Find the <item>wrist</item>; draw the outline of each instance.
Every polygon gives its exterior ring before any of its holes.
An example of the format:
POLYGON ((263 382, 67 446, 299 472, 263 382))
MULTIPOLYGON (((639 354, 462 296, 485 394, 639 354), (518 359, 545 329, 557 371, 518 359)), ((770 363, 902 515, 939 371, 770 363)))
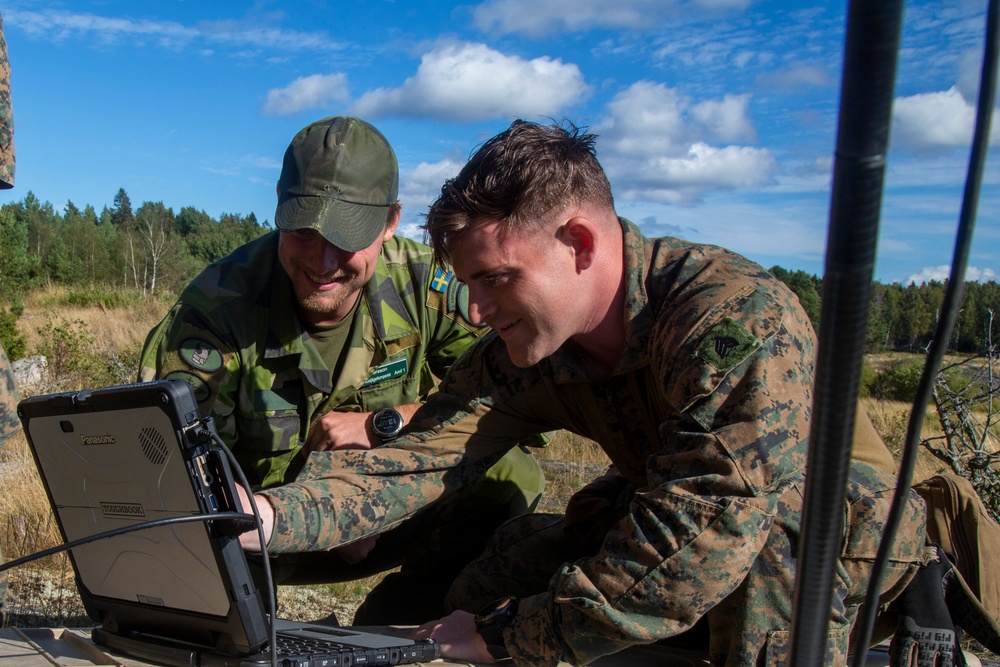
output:
POLYGON ((504 639, 504 629, 511 625, 517 613, 518 605, 518 598, 508 597, 496 601, 484 607, 475 617, 475 623, 476 631, 485 642, 488 651, 493 658, 499 660, 510 658, 504 639))
POLYGON ((391 406, 374 411, 371 416, 370 425, 372 430, 379 441, 386 442, 392 440, 399 434, 403 427, 404 423, 404 419, 400 412, 391 406))

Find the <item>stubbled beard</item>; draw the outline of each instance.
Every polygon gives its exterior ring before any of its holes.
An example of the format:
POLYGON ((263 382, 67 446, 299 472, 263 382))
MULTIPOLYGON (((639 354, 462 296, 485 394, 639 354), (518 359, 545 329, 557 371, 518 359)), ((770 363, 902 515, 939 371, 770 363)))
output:
POLYGON ((305 295, 298 295, 298 307, 302 313, 324 317, 331 315, 341 308, 348 298, 357 291, 358 286, 353 282, 357 279, 355 275, 349 283, 341 284, 336 291, 336 297, 331 299, 330 293, 310 291, 305 295))

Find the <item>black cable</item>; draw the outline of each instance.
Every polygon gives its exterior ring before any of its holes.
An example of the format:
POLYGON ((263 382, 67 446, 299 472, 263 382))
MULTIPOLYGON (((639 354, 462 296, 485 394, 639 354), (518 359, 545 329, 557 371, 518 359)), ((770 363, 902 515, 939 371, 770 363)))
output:
POLYGON ((259 542, 261 546, 261 557, 267 594, 270 659, 272 667, 277 667, 276 658, 277 649, 276 636, 276 613, 277 607, 275 589, 269 559, 266 548, 267 541, 263 531, 263 523, 253 498, 254 492, 239 464, 232 453, 218 435, 214 428, 208 428, 212 440, 225 455, 230 464, 230 466, 240 485, 247 492, 256 526, 259 542))
POLYGON ((848 7, 841 93, 831 195, 820 330, 816 352, 812 417, 810 426, 800 538, 788 653, 790 664, 806 667, 825 665, 836 568, 843 535, 843 505, 846 492, 871 289, 902 16, 903 0, 851 0, 848 7))
POLYGON ((72 541, 26 556, 0 564, 0 572, 21 565, 50 556, 97 541, 114 537, 137 531, 170 525, 184 523, 220 521, 254 521, 254 515, 234 512, 222 512, 214 515, 204 515, 182 516, 157 519, 105 531, 72 541))
POLYGON ((943 315, 939 318, 921 377, 908 423, 907 435, 900 462, 899 480, 878 552, 873 567, 863 611, 857 627, 858 639, 854 665, 858 667, 864 664, 864 654, 871 639, 878 605, 879 593, 891 550, 901 519, 902 507, 909 495, 926 407, 931 399, 935 377, 944 357, 960 307, 986 155, 989 147, 989 135, 997 82, 1000 18, 1000 0, 989 0, 984 54, 974 135, 950 275, 942 307, 943 315))

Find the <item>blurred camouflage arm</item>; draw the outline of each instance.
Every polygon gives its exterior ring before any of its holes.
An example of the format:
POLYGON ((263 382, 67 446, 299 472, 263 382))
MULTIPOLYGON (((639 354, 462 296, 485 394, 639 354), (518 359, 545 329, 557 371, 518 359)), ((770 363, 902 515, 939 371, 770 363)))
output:
POLYGON ((0 446, 11 435, 17 432, 21 426, 17 416, 17 405, 20 399, 16 388, 15 377, 10 362, 2 345, 0 345, 0 446))

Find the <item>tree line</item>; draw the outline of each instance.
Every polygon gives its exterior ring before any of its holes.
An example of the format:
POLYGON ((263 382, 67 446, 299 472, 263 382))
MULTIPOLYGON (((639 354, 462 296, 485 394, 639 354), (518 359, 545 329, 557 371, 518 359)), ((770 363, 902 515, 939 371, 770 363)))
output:
MULTIPOLYGON (((193 207, 183 207, 176 213, 161 202, 144 202, 135 209, 123 187, 99 214, 91 204, 82 209, 69 201, 61 213, 29 191, 22 201, 8 203, 0 207, 0 340, 10 351, 15 321, 20 312, 22 297, 31 290, 50 285, 123 289, 145 296, 178 293, 202 268, 271 229, 269 222, 259 223, 255 216, 225 213, 216 219, 193 207)), ((945 283, 931 282, 920 285, 874 284, 868 323, 868 353, 896 350, 920 351, 930 343, 944 297, 945 283)), ((1000 284, 966 282, 962 304, 950 346, 957 352, 974 353, 983 351, 988 342, 994 314, 1000 311, 1000 284)), ((818 331, 823 282, 820 277, 775 266, 769 270, 795 292, 818 331)))
POLYGON ((81 209, 70 200, 60 213, 48 202, 42 202, 30 190, 21 201, 4 204, 0 209, 0 341, 13 357, 21 346, 15 324, 23 306, 23 298, 29 291, 51 285, 64 285, 76 288, 95 287, 125 290, 143 296, 178 293, 201 269, 245 243, 267 232, 271 228, 267 220, 261 225, 253 213, 246 215, 223 213, 218 220, 193 207, 183 207, 176 213, 161 202, 146 201, 135 209, 126 191, 122 187, 114 197, 112 207, 104 206, 99 214, 91 204, 81 209))
MULTIPOLYGON (((867 327, 866 352, 870 354, 888 351, 925 351, 932 341, 944 299, 947 282, 933 281, 918 285, 912 283, 906 286, 895 283, 885 284, 875 281, 872 286, 867 327)), ((992 344, 991 333, 995 315, 1000 313, 1000 284, 994 281, 983 283, 966 281, 963 287, 962 301, 948 349, 961 353, 976 354, 984 352, 992 344)), ((819 330, 823 280, 802 271, 790 272, 776 265, 768 270, 796 293, 817 331, 819 330)))

